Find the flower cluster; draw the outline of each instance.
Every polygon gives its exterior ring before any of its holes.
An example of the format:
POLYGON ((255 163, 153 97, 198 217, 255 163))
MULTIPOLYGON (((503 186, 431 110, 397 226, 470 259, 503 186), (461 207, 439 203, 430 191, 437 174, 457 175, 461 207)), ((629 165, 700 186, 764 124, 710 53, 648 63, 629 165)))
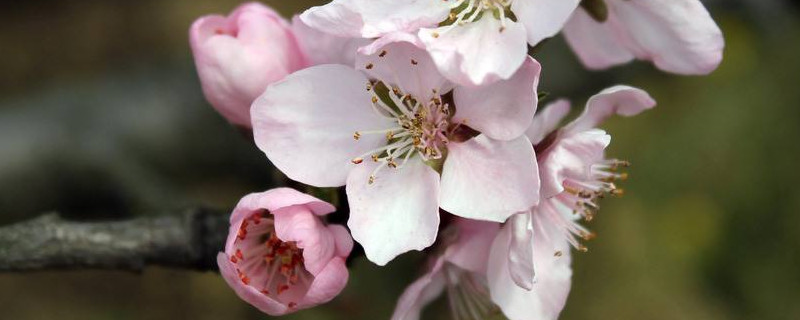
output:
POLYGON ((346 286, 348 275, 346 263, 355 239, 370 261, 383 266, 399 255, 412 250, 425 250, 431 258, 423 276, 409 286, 398 302, 392 319, 418 319, 424 305, 446 292, 454 318, 479 319, 501 315, 510 319, 556 319, 563 308, 571 287, 571 250, 586 251, 584 243, 595 235, 580 223, 594 219, 603 197, 623 195, 618 182, 627 179, 628 162, 605 156, 612 137, 598 126, 611 115, 630 117, 655 106, 655 101, 643 90, 619 84, 590 97, 582 113, 566 125, 560 125, 571 109, 568 100, 556 100, 537 111, 542 67, 528 52, 531 47, 561 32, 586 68, 603 69, 637 59, 651 61, 658 69, 679 74, 708 74, 721 62, 724 43, 721 32, 699 0, 334 0, 326 5, 310 8, 289 22, 264 4, 246 3, 227 16, 203 16, 192 25, 189 37, 206 99, 233 124, 252 133, 255 144, 286 177, 314 188, 344 188, 349 206, 336 213, 346 215, 347 227, 327 223, 326 216, 337 209, 324 201, 285 187, 246 196, 232 212, 230 237, 218 260, 222 276, 241 298, 270 315, 281 315, 330 301, 346 286))

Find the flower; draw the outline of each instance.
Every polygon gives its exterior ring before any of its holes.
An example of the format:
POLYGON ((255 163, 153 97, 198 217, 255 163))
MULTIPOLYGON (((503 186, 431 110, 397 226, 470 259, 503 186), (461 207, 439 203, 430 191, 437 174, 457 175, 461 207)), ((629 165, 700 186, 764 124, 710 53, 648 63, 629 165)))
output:
POLYGON ((717 68, 721 61, 724 41, 721 31, 699 0, 585 0, 582 4, 583 9, 577 10, 564 28, 566 40, 586 66, 593 69, 601 69, 628 62, 634 59, 650 60, 661 70, 679 74, 695 75, 708 74, 717 68))
POLYGON ((397 32, 417 33, 441 73, 450 80, 462 85, 481 85, 512 77, 526 60, 528 44, 533 45, 559 32, 564 24, 579 4, 580 0, 334 0, 330 4, 309 9, 300 16, 309 26, 337 35, 351 37, 378 38, 397 32))
POLYGON ((539 186, 533 147, 523 133, 532 120, 537 101, 536 88, 540 67, 532 58, 509 80, 478 88, 455 86, 444 79, 433 67, 433 62, 416 38, 407 34, 394 34, 365 48, 356 62, 372 80, 363 73, 342 65, 322 65, 300 71, 272 86, 253 103, 252 114, 256 144, 281 171, 293 180, 320 187, 333 187, 345 185, 351 210, 349 224, 355 240, 363 245, 370 260, 382 266, 402 252, 429 247, 435 240, 439 223, 439 207, 462 217, 502 222, 512 214, 526 209, 537 202, 539 186))
POLYGON ((254 2, 240 5, 229 16, 213 15, 201 17, 192 24, 190 31, 190 42, 202 88, 207 100, 226 118, 233 124, 247 128, 251 127, 249 108, 253 100, 261 94, 268 85, 282 79, 287 75, 308 65, 287 21, 269 7, 254 2))
POLYGON ((430 270, 417 280, 407 287, 399 299, 391 320, 418 320, 424 307, 446 291, 454 319, 486 319, 490 315, 498 311, 490 300, 486 280, 487 264, 492 243, 499 231, 499 223, 483 222, 457 218, 453 225, 446 231, 450 237, 443 242, 444 250, 442 254, 432 259, 430 270))
POLYGON ((566 241, 558 236, 556 225, 539 225, 529 242, 531 246, 529 255, 536 270, 536 276, 529 289, 522 288, 513 280, 511 261, 508 257, 512 254, 513 247, 513 238, 517 228, 510 222, 505 225, 493 242, 488 260, 487 273, 488 285, 491 301, 498 306, 509 320, 545 320, 556 319, 564 307, 571 287, 571 255, 566 241))
MULTIPOLYGON (((655 106, 655 102, 645 91, 627 86, 616 86, 607 89, 590 98, 582 115, 561 129, 555 130, 561 120, 568 112, 570 107, 568 101, 560 100, 549 105, 536 117, 526 134, 536 146, 541 183, 540 200, 538 205, 509 219, 507 228, 510 247, 507 262, 511 279, 522 289, 534 290, 534 275, 540 272, 535 269, 536 259, 536 234, 556 230, 556 236, 580 251, 587 251, 578 239, 590 239, 595 235, 576 222, 580 217, 591 221, 599 207, 598 200, 607 195, 621 195, 622 191, 613 182, 626 179, 628 175, 618 170, 627 166, 627 162, 605 157, 604 151, 612 139, 605 131, 595 128, 606 118, 614 114, 632 116, 655 106)), ((543 248, 550 252, 565 252, 563 248, 543 248)))
POLYGON ((315 306, 329 301, 339 294, 348 281, 348 273, 345 261, 353 246, 353 242, 345 228, 338 225, 325 225, 319 217, 335 211, 334 206, 313 197, 288 188, 279 188, 264 192, 247 195, 238 203, 231 216, 231 226, 224 252, 218 254, 217 260, 222 276, 239 297, 266 313, 272 315, 280 315, 315 306))

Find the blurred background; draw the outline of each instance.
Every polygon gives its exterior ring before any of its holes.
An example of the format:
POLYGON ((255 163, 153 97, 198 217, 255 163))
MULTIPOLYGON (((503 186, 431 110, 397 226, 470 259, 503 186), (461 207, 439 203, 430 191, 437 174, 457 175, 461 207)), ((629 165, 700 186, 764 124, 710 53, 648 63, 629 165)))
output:
MULTIPOLYGON (((589 243, 590 252, 575 255, 573 289, 561 319, 800 319, 800 157, 800 8, 796 3, 776 0, 722 0, 705 2, 726 35, 727 46, 723 65, 709 77, 680 77, 659 72, 646 63, 636 63, 604 72, 585 72, 560 38, 550 41, 536 56, 544 65, 542 89, 582 106, 590 95, 609 85, 624 83, 647 89, 660 104, 656 109, 632 119, 614 118, 604 126, 615 137, 608 155, 633 162, 624 198, 606 200, 598 217, 588 226, 600 235, 589 243)), ((230 210, 242 195, 271 188, 276 175, 264 156, 204 101, 188 47, 187 30, 193 19, 205 14, 230 12, 239 2, 202 0, 76 1, 32 0, 0 4, 0 224, 7 224, 57 209, 73 219, 102 219, 161 214, 172 209, 201 205, 230 210)), ((152 268, 142 274, 90 271, 0 274, 0 319, 261 319, 268 318, 237 298, 217 274, 152 268)), ((356 261, 348 288, 334 303, 285 318, 289 319, 387 319, 398 296, 417 274, 422 255, 408 254, 385 268, 377 268, 362 258, 356 261)), ((324 1, 266 0, 287 17, 324 1)), ((442 300, 427 310, 426 319, 448 319, 442 300)))

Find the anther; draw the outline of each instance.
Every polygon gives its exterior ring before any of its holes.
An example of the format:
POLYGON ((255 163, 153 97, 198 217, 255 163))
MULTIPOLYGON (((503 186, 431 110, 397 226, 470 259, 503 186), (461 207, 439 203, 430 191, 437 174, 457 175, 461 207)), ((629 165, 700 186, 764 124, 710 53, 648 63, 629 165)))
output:
POLYGON ((411 64, 414 65, 418 65, 418 61, 417 61, 413 59, 411 59, 411 64))
POLYGON ((434 32, 430 34, 432 35, 431 36, 434 38, 439 38, 440 34, 438 32, 434 32))
POLYGON ((361 136, 361 133, 357 131, 355 132, 354 132, 353 136, 354 140, 359 140, 361 136))
POLYGON ((372 175, 369 177, 368 184, 372 185, 370 184, 374 184, 375 180, 375 176, 372 175))
POLYGON ((563 255, 562 251, 556 251, 554 254, 555 257, 561 257, 563 255))
POLYGON ((359 157, 359 158, 352 159, 351 162, 354 164, 360 164, 362 163, 364 159, 359 157))
POLYGON ((369 63, 366 65, 366 69, 371 70, 369 69, 373 69, 374 65, 371 63, 369 63))
POLYGON ((386 50, 382 50, 379 54, 379 57, 385 57, 387 53, 387 51, 386 50))

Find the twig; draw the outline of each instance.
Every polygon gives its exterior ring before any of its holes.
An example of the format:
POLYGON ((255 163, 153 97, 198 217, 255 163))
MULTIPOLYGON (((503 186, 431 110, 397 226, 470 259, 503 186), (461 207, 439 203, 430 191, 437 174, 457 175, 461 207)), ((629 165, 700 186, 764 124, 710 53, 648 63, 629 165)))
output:
POLYGON ((157 217, 142 217, 121 221, 99 222, 76 222, 64 220, 54 213, 0 228, 0 272, 36 271, 58 269, 104 269, 140 271, 146 266, 154 265, 205 271, 216 269, 216 255, 223 248, 229 225, 227 215, 201 209, 191 209, 176 215, 157 217))

